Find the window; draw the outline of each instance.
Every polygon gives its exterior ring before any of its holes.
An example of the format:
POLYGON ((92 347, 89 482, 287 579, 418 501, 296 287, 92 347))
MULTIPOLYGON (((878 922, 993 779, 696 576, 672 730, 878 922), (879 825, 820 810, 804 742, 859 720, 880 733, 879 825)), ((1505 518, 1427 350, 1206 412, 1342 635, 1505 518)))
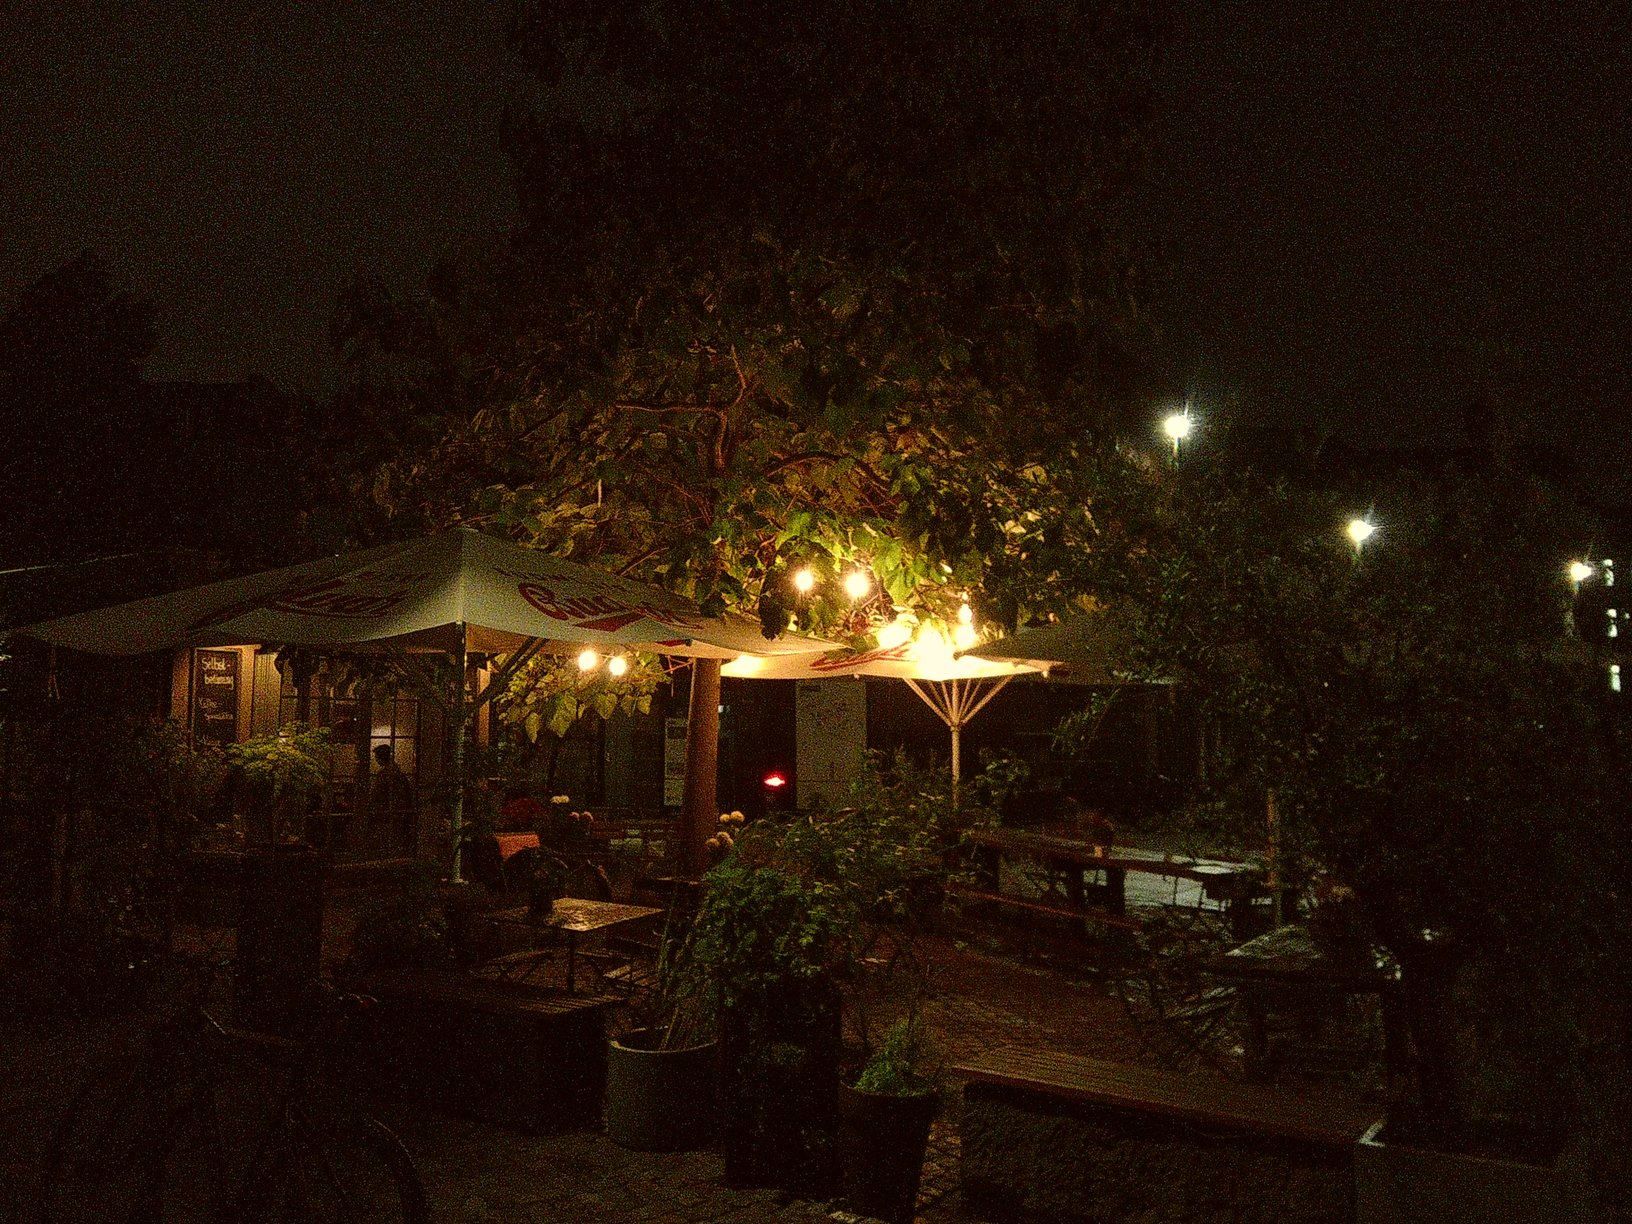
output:
POLYGON ((337 689, 329 663, 323 663, 304 695, 287 675, 283 679, 279 704, 279 724, 301 721, 331 730, 333 748, 330 759, 330 792, 325 827, 314 831, 311 839, 326 846, 337 859, 361 859, 412 855, 417 847, 419 823, 419 765, 420 713, 418 700, 386 684, 375 682, 337 689))

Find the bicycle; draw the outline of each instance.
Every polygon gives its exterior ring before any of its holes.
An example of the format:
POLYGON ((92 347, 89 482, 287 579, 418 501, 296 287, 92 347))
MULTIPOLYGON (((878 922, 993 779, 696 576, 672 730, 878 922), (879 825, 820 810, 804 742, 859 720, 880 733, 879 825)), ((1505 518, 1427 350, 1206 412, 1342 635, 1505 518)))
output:
POLYGON ((396 1136, 376 1118, 338 1109, 314 1093, 326 1054, 365 999, 333 995, 313 1033, 304 1041, 230 1031, 205 1010, 200 995, 151 1030, 135 1049, 88 1074, 52 1133, 40 1177, 38 1224, 149 1224, 323 1221, 429 1224, 427 1197, 410 1156, 396 1136), (254 1044, 290 1066, 281 1076, 271 1060, 234 1058, 236 1045, 254 1044))

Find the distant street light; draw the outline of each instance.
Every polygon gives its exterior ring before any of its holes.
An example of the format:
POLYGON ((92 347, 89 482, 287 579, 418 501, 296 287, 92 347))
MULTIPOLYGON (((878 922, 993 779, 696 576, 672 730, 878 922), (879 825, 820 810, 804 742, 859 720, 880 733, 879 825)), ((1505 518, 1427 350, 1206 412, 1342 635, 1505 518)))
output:
POLYGON ((1571 562, 1568 567, 1568 575, 1572 583, 1578 585, 1592 576, 1595 572, 1594 567, 1582 561, 1577 560, 1571 562))
POLYGON ((1351 540, 1358 554, 1367 540, 1377 531, 1377 526, 1368 519, 1361 517, 1357 517, 1350 520, 1346 527, 1346 533, 1351 540))
POLYGON ((1162 423, 1164 432, 1171 441, 1175 458, 1179 455, 1181 443, 1191 435, 1194 423, 1187 404, 1182 411, 1176 412, 1167 416, 1162 423))

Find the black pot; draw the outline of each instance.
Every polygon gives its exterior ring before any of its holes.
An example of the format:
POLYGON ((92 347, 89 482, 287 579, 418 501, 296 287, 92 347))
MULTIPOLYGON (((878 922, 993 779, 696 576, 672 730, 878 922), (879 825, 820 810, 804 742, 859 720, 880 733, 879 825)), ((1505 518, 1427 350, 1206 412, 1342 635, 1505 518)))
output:
POLYGON ((726 1184, 734 1188, 776 1188, 806 1199, 822 1200, 832 1195, 835 1115, 835 1086, 839 1083, 840 1015, 837 992, 826 982, 790 984, 774 998, 724 1009, 721 1020, 722 1068, 722 1130, 726 1184))
POLYGON ((609 1042, 605 1094, 606 1135, 624 1148, 642 1151, 677 1151, 705 1147, 714 1135, 717 1118, 717 1042, 677 1049, 660 1049, 663 1030, 641 1028, 609 1042))
POLYGON ((838 1096, 838 1169, 840 1192, 852 1211, 893 1224, 912 1224, 930 1128, 939 1106, 938 1095, 932 1091, 908 1095, 890 1095, 863 1091, 841 1084, 838 1096))

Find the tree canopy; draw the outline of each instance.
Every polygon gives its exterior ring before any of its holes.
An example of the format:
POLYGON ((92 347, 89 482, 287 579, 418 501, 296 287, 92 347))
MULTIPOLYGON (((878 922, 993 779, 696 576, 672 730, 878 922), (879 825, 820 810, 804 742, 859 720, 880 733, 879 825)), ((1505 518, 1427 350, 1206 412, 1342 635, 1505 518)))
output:
POLYGON ((1142 320, 1138 256, 1122 236, 1118 209, 1139 160, 1158 25, 1150 4, 844 3, 786 6, 711 0, 705 3, 519 4, 511 45, 531 80, 511 105, 506 130, 524 221, 503 252, 439 269, 412 299, 359 285, 336 323, 354 374, 336 417, 359 433, 349 485, 417 525, 474 521, 661 580, 710 606, 756 608, 770 633, 799 611, 801 628, 843 633, 866 626, 843 599, 796 600, 780 580, 791 565, 869 565, 884 588, 880 611, 921 604, 943 590, 997 592, 1009 617, 1063 569, 1050 556, 1082 542, 1087 511, 1070 487, 1078 453, 1113 434, 1139 376, 1129 352, 1142 320))
POLYGON ((1625 947, 1581 896, 1604 889, 1628 860, 1623 821, 1629 760, 1624 711, 1572 626, 1565 562, 1592 538, 1590 521, 1564 490, 1505 465, 1480 475, 1402 473, 1370 488, 1364 502, 1340 485, 1262 476, 1232 464, 1167 467, 1108 465, 1099 500, 1100 546, 1084 556, 1099 590, 1136 611, 1141 660, 1152 672, 1182 678, 1218 732, 1201 814, 1214 830, 1233 817, 1242 845, 1264 844, 1267 799, 1273 794, 1282 870, 1307 885, 1311 868, 1329 880, 1328 896, 1352 895, 1365 934, 1401 964, 1424 1108, 1449 1129, 1470 1105, 1534 1112, 1567 1107, 1557 1082, 1544 1083, 1580 1046, 1586 1009, 1599 1004, 1578 986, 1625 997, 1626 977, 1612 949, 1625 947), (1359 547, 1343 532, 1347 519, 1367 508, 1379 531, 1359 547), (1491 1072, 1511 1077, 1493 1097, 1491 1072))

